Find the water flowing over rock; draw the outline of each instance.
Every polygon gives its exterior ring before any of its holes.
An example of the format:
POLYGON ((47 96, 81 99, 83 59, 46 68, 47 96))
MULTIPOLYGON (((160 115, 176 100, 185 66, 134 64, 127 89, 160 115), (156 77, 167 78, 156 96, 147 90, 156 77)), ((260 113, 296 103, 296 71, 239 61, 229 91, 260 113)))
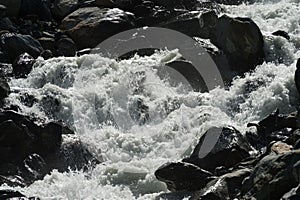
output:
POLYGON ((83 48, 94 47, 104 40, 113 35, 125 30, 129 29, 133 27, 133 21, 132 23, 133 14, 126 12, 116 8, 112 9, 107 8, 90 7, 86 8, 81 8, 72 13, 63 19, 61 26, 62 29, 67 31, 71 38, 78 44, 79 48, 83 48))
POLYGON ((35 64, 35 59, 30 55, 27 53, 23 53, 15 60, 12 66, 13 68, 13 72, 14 76, 18 78, 22 77, 23 78, 27 76, 30 72, 32 69, 34 62, 35 64))

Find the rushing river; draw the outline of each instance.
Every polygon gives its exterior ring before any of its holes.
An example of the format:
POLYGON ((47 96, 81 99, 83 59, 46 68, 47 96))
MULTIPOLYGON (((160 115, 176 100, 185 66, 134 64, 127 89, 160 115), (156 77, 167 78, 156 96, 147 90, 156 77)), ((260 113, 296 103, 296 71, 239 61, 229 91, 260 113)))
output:
POLYGON ((78 135, 94 156, 105 161, 87 172, 75 171, 64 173, 60 173, 54 170, 51 174, 25 188, 14 188, 29 196, 37 196, 43 199, 155 199, 158 195, 167 191, 166 186, 155 178, 154 171, 162 164, 169 161, 177 161, 189 155, 200 136, 211 126, 233 125, 243 133, 247 130, 246 124, 251 121, 259 120, 277 108, 283 113, 294 112, 299 104, 299 96, 294 83, 294 75, 296 59, 300 57, 300 0, 267 0, 258 2, 252 5, 224 6, 225 12, 231 16, 247 16, 255 21, 265 36, 265 49, 268 61, 257 67, 255 71, 242 78, 235 79, 232 86, 228 90, 217 88, 207 93, 185 92, 180 86, 172 87, 168 81, 160 79, 156 71, 166 60, 180 57, 180 53, 175 50, 157 52, 153 55, 148 57, 135 56, 126 60, 118 61, 96 55, 86 55, 79 57, 66 58, 62 57, 45 60, 39 58, 32 71, 26 79, 18 79, 10 81, 10 86, 15 93, 11 94, 8 100, 10 104, 18 105, 24 113, 48 119, 62 119, 75 130, 78 135), (145 124, 134 120, 134 110, 139 99, 143 99, 143 103, 148 106, 149 116, 143 116, 145 124), (38 103, 30 107, 22 102, 22 97, 31 95, 38 99, 38 103), (271 36, 271 33, 279 29, 287 31, 291 38, 289 42, 285 38, 271 36))

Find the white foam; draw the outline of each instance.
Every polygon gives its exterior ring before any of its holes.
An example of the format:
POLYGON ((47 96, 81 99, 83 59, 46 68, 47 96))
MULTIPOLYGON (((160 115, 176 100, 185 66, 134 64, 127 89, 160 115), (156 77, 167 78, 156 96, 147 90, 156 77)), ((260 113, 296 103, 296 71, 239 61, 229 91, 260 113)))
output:
POLYGON ((136 57, 118 62, 98 55, 86 55, 81 57, 67 58, 56 58, 45 61, 40 59, 27 79, 12 80, 10 84, 13 90, 26 91, 34 96, 40 101, 47 96, 52 96, 58 100, 58 106, 52 106, 53 101, 39 103, 30 108, 21 104, 19 93, 12 94, 9 98, 9 102, 19 105, 25 113, 48 118, 63 119, 72 126, 88 148, 95 156, 102 155, 105 161, 88 172, 76 172, 60 173, 54 171, 43 179, 26 188, 15 188, 30 196, 38 196, 44 199, 155 199, 161 192, 167 192, 166 186, 154 178, 154 171, 162 164, 169 161, 177 161, 186 156, 190 155, 200 136, 211 126, 233 125, 244 134, 248 122, 260 120, 278 107, 283 114, 294 111, 298 105, 299 97, 294 84, 295 58, 300 57, 299 20, 299 1, 283 0, 279 2, 264 1, 253 5, 226 6, 227 11, 234 15, 251 17, 267 35, 279 29, 286 30, 292 37, 290 43, 282 38, 270 37, 267 43, 267 48, 274 48, 274 54, 269 54, 268 61, 260 66, 253 72, 248 74, 243 78, 237 78, 229 90, 218 88, 208 93, 201 94, 192 92, 183 93, 158 77, 156 73, 162 61, 166 62, 180 56, 180 52, 172 51, 163 51, 149 57, 136 57), (151 122, 141 127, 129 117, 128 111, 132 104, 128 103, 137 98, 143 98, 145 103, 149 108, 151 122), (133 91, 138 81, 134 73, 143 71, 147 74, 145 88, 137 93, 133 91), (278 61, 278 55, 282 55, 282 60, 278 61))

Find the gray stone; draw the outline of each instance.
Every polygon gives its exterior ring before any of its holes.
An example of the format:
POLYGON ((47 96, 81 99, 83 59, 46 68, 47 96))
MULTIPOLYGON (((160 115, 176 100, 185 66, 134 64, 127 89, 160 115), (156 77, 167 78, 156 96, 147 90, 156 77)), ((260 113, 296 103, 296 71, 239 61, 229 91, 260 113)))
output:
POLYGON ((111 36, 125 30, 129 29, 133 27, 132 20, 133 14, 126 12, 116 8, 112 9, 107 8, 89 7, 81 8, 72 13, 65 18, 64 18, 60 27, 67 32, 72 39, 73 39, 80 49, 92 47, 97 46, 101 42, 111 36))

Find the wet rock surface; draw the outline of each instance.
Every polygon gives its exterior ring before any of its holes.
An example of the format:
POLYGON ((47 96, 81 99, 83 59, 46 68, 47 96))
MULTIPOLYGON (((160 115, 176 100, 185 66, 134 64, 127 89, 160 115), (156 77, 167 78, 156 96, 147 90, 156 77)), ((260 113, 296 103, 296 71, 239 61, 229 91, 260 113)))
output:
POLYGON ((211 128, 202 135, 191 156, 182 160, 182 163, 168 163, 159 168, 155 173, 158 180, 165 182, 171 192, 188 191, 193 191, 189 198, 194 200, 199 199, 204 200, 216 199, 220 200, 227 199, 297 199, 299 196, 298 186, 300 181, 299 176, 299 165, 300 161, 299 152, 299 131, 297 122, 298 118, 298 113, 293 113, 286 115, 280 114, 278 109, 254 125, 257 127, 256 135, 243 135, 237 130, 230 126, 218 128, 211 128), (204 170, 209 173, 204 179, 202 176, 202 182, 189 187, 186 181, 183 177, 189 177, 190 183, 195 183, 194 176, 195 170, 201 172, 204 170), (183 163, 191 163, 194 168, 184 167, 183 163), (255 142, 252 141, 255 137, 255 142))
POLYGON ((0 162, 0 174, 2 177, 1 184, 3 183, 21 185, 26 185, 31 183, 35 180, 42 178, 53 169, 57 169, 62 172, 67 171, 70 169, 82 169, 94 165, 99 162, 84 146, 81 142, 67 126, 57 122, 50 122, 38 126, 35 120, 12 111, 4 111, 2 110, 0 114, 0 126, 1 130, 0 145, 0 153, 1 157, 0 162), (17 183, 15 177, 19 177, 17 183))
POLYGON ((75 11, 63 19, 61 26, 62 30, 66 30, 72 39, 78 44, 79 48, 95 47, 101 42, 109 37, 122 31, 127 30, 133 27, 132 20, 133 14, 123 11, 117 8, 112 9, 108 8, 89 7, 85 8, 81 8, 75 11))
POLYGON ((203 169, 213 172, 217 168, 223 166, 228 169, 243 160, 250 156, 251 147, 241 133, 233 127, 222 127, 224 128, 213 127, 208 130, 200 139, 193 152, 191 156, 182 160, 185 162, 191 163, 203 169))
MULTIPOLYGON (((113 35, 132 28, 151 26, 173 29, 194 38, 213 58, 220 70, 225 81, 229 84, 236 74, 242 76, 263 62, 265 56, 263 35, 254 21, 248 18, 235 18, 220 14, 224 11, 220 4, 235 5, 243 3, 253 3, 252 1, 216 0, 207 1, 171 0, 96 0, 92 1, 78 0, 0 0, 0 108, 4 107, 5 101, 11 92, 9 84, 11 78, 25 78, 31 71, 37 57, 41 56, 45 59, 58 56, 72 56, 90 53, 93 47, 113 35)), ((299 199, 299 188, 300 134, 298 112, 283 116, 278 110, 257 123, 251 122, 247 125, 257 127, 255 132, 242 133, 232 126, 214 127, 209 129, 200 137, 190 156, 181 160, 162 165, 155 173, 156 178, 166 184, 168 189, 173 192, 183 192, 193 199, 299 199)), ((63 123, 55 121, 47 122, 18 113, 20 108, 12 106, 0 110, 0 184, 4 183, 13 186, 27 186, 43 177, 54 169, 63 172, 70 170, 85 170, 101 162, 101 156, 92 154, 81 140, 63 123)), ((183 68, 180 72, 188 79, 195 90, 203 92, 208 91, 200 77, 192 71, 190 61, 178 60, 168 64, 174 69, 183 68)), ((142 125, 147 124, 149 120, 149 107, 142 100, 138 99, 131 117, 142 125)), ((14 198, 19 199, 38 199, 33 197, 29 198, 16 191, 1 190, 0 199, 14 198)), ((25 91, 21 102, 28 106, 33 106, 38 99, 25 91)), ((56 109, 60 103, 55 97, 39 99, 52 109, 56 109)), ((296 65, 295 81, 296 87, 300 94, 300 59, 296 65)), ((271 33, 275 36, 292 41, 292 37, 282 30, 271 33)), ((250 81, 248 91, 255 84, 250 81)), ((52 111, 44 111, 50 116, 52 111)))
POLYGON ((212 175, 211 173, 200 168, 192 164, 183 162, 180 162, 176 163, 167 163, 159 168, 160 169, 156 170, 155 175, 156 176, 158 180, 166 182, 167 186, 170 191, 179 191, 183 190, 190 191, 194 191, 204 186, 210 180, 212 175))

